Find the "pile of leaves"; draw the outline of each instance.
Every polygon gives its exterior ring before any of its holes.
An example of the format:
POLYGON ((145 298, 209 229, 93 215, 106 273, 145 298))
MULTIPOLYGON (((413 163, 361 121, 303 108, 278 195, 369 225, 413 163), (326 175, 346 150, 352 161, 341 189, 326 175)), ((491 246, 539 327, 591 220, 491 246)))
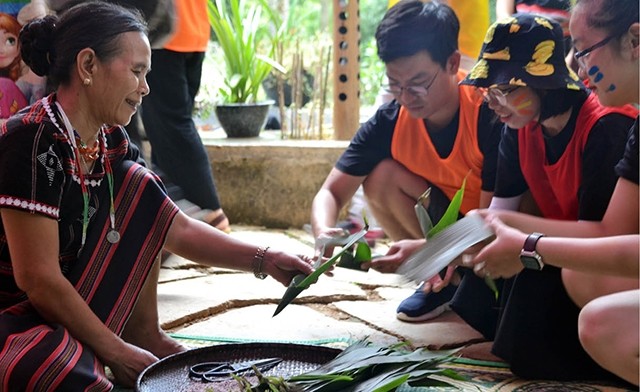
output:
POLYGON ((400 386, 406 383, 412 386, 442 386, 448 384, 430 378, 434 375, 444 376, 457 380, 461 379, 454 371, 438 366, 452 360, 457 350, 439 351, 430 351, 425 349, 409 350, 403 345, 387 347, 376 346, 364 341, 360 341, 351 345, 331 361, 313 371, 297 376, 291 377, 287 381, 301 387, 303 391, 312 392, 328 392, 332 391, 355 392, 378 392, 393 391, 400 386))
POLYGON ((453 359, 457 350, 431 351, 425 349, 409 350, 403 344, 387 347, 377 346, 365 341, 358 341, 347 348, 331 361, 312 371, 285 379, 281 377, 264 376, 255 369, 259 381, 259 385, 252 385, 241 377, 235 377, 246 392, 382 392, 393 391, 405 384, 415 387, 422 386, 452 386, 441 380, 449 378, 453 381, 464 379, 454 371, 439 366, 453 359), (430 377, 440 375, 437 380, 430 377))

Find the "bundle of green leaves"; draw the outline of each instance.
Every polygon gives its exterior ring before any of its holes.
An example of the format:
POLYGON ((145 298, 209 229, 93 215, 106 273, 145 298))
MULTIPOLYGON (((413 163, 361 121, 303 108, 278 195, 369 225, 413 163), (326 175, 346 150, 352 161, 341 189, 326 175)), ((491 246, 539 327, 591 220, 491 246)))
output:
POLYGON ((457 350, 437 351, 430 351, 426 349, 410 350, 404 344, 388 347, 377 346, 365 341, 358 341, 347 348, 333 360, 310 372, 300 375, 288 378, 287 382, 296 386, 307 392, 330 392, 334 391, 349 392, 380 392, 393 391, 405 383, 411 386, 451 386, 445 381, 448 377, 453 380, 463 379, 452 370, 439 366, 452 360, 457 350), (435 375, 442 376, 437 379, 431 378, 435 375))

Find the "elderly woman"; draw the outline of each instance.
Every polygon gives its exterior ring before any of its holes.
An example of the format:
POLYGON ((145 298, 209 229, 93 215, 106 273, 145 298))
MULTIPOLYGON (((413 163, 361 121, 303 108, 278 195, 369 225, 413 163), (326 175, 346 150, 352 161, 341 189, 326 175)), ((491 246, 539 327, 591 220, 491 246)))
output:
POLYGON ((140 16, 118 6, 102 2, 87 2, 70 9, 59 18, 51 16, 29 23, 20 34, 23 59, 36 74, 49 77, 57 91, 25 109, 6 123, 0 141, 0 315, 0 391, 86 390, 107 391, 114 387, 104 374, 106 364, 121 384, 132 385, 141 370, 164 356, 185 350, 159 329, 156 290, 159 267, 158 255, 163 246, 172 252, 204 264, 250 271, 263 280, 267 274, 286 285, 296 273, 312 273, 308 258, 262 248, 235 240, 210 226, 187 217, 170 201, 156 177, 138 162, 139 152, 131 147, 122 125, 127 124, 149 91, 145 78, 149 71, 151 51, 140 16))
MULTIPOLYGON (((604 368, 638 386, 640 342, 638 338, 640 298, 638 287, 639 206, 638 201, 638 117, 630 130, 624 155, 615 168, 618 180, 609 205, 601 221, 584 221, 572 222, 543 219, 516 213, 499 211, 482 212, 496 233, 496 239, 478 253, 471 263, 484 266, 479 273, 497 276, 509 276, 523 269, 519 259, 531 232, 545 230, 546 237, 540 237, 526 257, 532 253, 536 254, 542 263, 562 268, 562 282, 567 293, 581 310, 577 325, 580 341, 589 355, 604 368), (558 237, 587 237, 590 239, 562 238, 558 237), (632 284, 621 284, 624 278, 632 284)), ((580 67, 579 75, 589 81, 589 86, 603 105, 614 107, 638 103, 640 24, 638 18, 638 2, 634 0, 580 0, 574 9, 570 27, 576 50, 575 57, 580 67)))

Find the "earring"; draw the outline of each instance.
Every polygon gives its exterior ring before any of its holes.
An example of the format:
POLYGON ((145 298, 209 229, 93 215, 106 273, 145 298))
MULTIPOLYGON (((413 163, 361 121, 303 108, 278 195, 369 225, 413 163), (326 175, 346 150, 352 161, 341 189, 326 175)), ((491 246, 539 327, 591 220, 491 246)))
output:
POLYGON ((91 81, 89 78, 85 78, 83 81, 83 85, 88 86, 90 85, 91 81))

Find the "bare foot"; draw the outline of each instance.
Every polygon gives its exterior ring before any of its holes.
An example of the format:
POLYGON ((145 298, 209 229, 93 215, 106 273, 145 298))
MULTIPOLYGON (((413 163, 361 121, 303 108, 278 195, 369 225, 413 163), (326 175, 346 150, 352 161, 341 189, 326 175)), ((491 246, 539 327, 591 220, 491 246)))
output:
POLYGON ((159 358, 163 358, 172 354, 187 351, 187 348, 176 341, 166 334, 162 329, 158 328, 157 331, 149 333, 141 333, 136 336, 122 336, 125 341, 147 350, 159 358))

